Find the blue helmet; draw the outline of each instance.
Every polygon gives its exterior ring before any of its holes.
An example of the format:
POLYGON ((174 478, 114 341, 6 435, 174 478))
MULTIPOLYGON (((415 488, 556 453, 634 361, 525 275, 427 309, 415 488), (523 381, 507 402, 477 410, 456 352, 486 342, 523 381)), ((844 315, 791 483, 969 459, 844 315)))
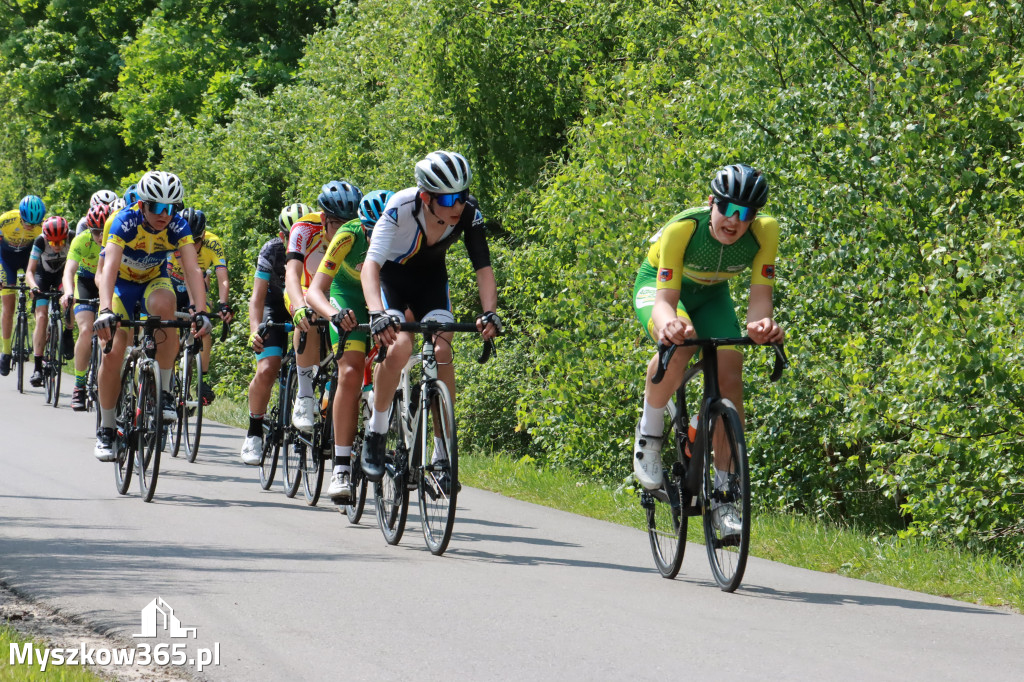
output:
POLYGON ((345 220, 351 220, 357 217, 357 213, 362 194, 358 187, 346 181, 333 181, 324 185, 317 200, 318 206, 326 213, 338 219, 345 220))
POLYGON ((33 225, 42 223, 45 216, 46 210, 45 205, 40 197, 35 195, 27 195, 21 201, 19 206, 21 219, 25 222, 33 225))
POLYGON ((124 195, 124 199, 126 206, 131 207, 135 205, 140 199, 137 190, 137 184, 133 184, 129 186, 124 195))
POLYGON ((383 213, 384 209, 388 202, 395 193, 387 190, 375 190, 364 196, 359 205, 358 213, 358 217, 365 227, 371 230, 383 213))

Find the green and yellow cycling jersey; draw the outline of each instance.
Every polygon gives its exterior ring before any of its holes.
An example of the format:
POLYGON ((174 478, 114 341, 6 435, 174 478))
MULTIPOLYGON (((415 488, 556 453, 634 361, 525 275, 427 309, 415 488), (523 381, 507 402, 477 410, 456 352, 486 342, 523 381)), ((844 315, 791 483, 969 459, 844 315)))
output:
POLYGON ((41 234, 41 225, 30 225, 28 229, 24 228, 19 208, 0 214, 0 245, 11 251, 22 251, 30 249, 36 237, 41 234))
POLYGON ((77 276, 92 279, 95 275, 101 247, 93 237, 91 231, 87 229, 75 237, 71 243, 68 259, 78 262, 77 276))
POLYGON ((363 299, 360 274, 365 259, 369 244, 366 234, 359 220, 352 220, 340 227, 328 247, 325 255, 316 272, 328 274, 332 277, 332 284, 346 293, 363 299))
POLYGON ((751 283, 772 286, 774 282, 779 228, 776 220, 768 216, 758 216, 744 235, 732 245, 725 245, 716 240, 710 230, 710 208, 702 207, 684 211, 675 216, 650 239, 651 245, 646 262, 657 271, 657 289, 680 289, 683 284, 710 286, 723 282, 752 267, 751 283))

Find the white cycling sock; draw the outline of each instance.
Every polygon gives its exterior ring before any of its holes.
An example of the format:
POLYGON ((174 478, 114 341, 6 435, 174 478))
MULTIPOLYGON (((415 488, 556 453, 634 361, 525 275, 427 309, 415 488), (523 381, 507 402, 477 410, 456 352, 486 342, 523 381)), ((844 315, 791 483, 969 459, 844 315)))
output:
POLYGON ((333 470, 333 474, 338 474, 344 472, 349 472, 351 468, 350 464, 353 446, 344 446, 334 445, 334 461, 335 465, 333 470), (341 465, 342 460, 345 463, 341 465))
POLYGON ((382 434, 387 432, 388 428, 388 420, 390 409, 382 411, 379 411, 374 407, 372 416, 369 425, 369 430, 376 433, 382 434))
POLYGON ((166 369, 160 368, 160 373, 161 391, 170 391, 171 388, 173 369, 166 369))
POLYGON ((432 459, 432 463, 436 463, 439 459, 446 459, 447 455, 444 443, 442 437, 434 436, 434 449, 432 459))
POLYGON ((298 383, 297 398, 313 397, 313 381, 316 375, 317 365, 312 365, 307 367, 297 366, 298 383))
POLYGON ((648 403, 645 396, 643 410, 640 422, 640 433, 644 435, 658 437, 662 436, 664 429, 664 419, 665 407, 655 408, 648 403))
POLYGON ((116 428, 116 408, 106 409, 100 407, 101 424, 101 428, 116 428))

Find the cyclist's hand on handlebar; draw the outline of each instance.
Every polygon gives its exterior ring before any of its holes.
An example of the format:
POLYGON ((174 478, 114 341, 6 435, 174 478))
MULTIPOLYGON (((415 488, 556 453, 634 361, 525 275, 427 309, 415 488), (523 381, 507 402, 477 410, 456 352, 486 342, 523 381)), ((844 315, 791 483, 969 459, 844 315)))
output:
POLYGON ((690 338, 696 338, 696 332, 694 327, 690 320, 684 317, 676 317, 663 326, 659 333, 658 339, 659 343, 666 345, 675 344, 681 344, 690 338))
POLYGON ((375 341, 386 346, 392 345, 398 339, 398 326, 402 321, 396 316, 389 315, 384 311, 370 311, 370 331, 375 341))
POLYGON ((105 309, 100 312, 95 321, 93 326, 94 332, 96 332, 100 340, 105 343, 109 341, 113 330, 117 322, 117 316, 109 309, 105 309))
POLYGON ((264 348, 264 340, 259 330, 253 330, 249 336, 248 341, 253 351, 260 354, 264 348))
POLYGON ((504 330, 503 324, 500 317, 493 311, 487 311, 477 318, 476 325, 485 340, 491 340, 504 330))
POLYGON ((763 319, 747 323, 747 330, 748 336, 755 342, 759 344, 778 344, 783 342, 784 338, 784 333, 780 326, 771 318, 763 318, 763 319))
POLYGON ((192 316, 192 328, 194 335, 198 338, 208 334, 212 328, 212 323, 208 313, 204 311, 194 312, 192 316))
POLYGON ((292 319, 295 328, 301 332, 308 332, 310 328, 310 324, 309 323, 312 317, 313 311, 305 305, 296 309, 293 313, 292 319))
POLYGON ((229 303, 220 303, 219 305, 218 314, 221 320, 226 324, 230 324, 233 319, 233 312, 229 303))
POLYGON ((348 308, 346 308, 334 314, 331 318, 331 322, 338 328, 345 331, 350 331, 358 325, 358 322, 352 310, 348 308))
POLYGON ((60 304, 63 309, 68 309, 72 302, 74 297, 73 293, 66 293, 61 296, 60 300, 60 304))

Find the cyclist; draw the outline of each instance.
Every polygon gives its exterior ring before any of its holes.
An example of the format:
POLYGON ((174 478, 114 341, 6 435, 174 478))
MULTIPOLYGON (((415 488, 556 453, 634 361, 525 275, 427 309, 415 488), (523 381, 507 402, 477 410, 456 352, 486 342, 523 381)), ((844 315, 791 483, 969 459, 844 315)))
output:
MULTIPOLYGON (((162 171, 148 171, 137 185, 138 202, 118 213, 111 223, 102 253, 102 271, 97 278, 101 309, 93 327, 103 344, 113 338, 112 350, 103 356, 98 377, 101 422, 94 451, 99 461, 112 461, 116 404, 120 385, 120 372, 129 338, 126 330, 115 333, 118 316, 133 318, 137 303, 142 303, 142 313, 156 315, 166 320, 172 319, 176 301, 168 273, 168 252, 179 249, 192 298, 193 327, 198 337, 208 333, 211 325, 206 309, 205 289, 198 268, 196 251, 188 224, 178 213, 185 192, 177 175, 162 171)), ((172 396, 168 392, 178 346, 176 334, 156 334, 164 420, 174 422, 177 416, 172 396)))
MULTIPOLYGON (((678 344, 695 337, 737 337, 741 335, 727 280, 753 266, 745 332, 757 343, 781 343, 785 334, 773 318, 772 296, 779 229, 776 219, 758 213, 768 199, 768 183, 762 173, 747 165, 737 164, 721 168, 712 180, 707 205, 683 211, 674 217, 650 239, 651 246, 634 282, 634 311, 649 340, 664 344, 678 344)), ((657 354, 649 361, 642 415, 634 434, 633 462, 635 476, 646 489, 656 489, 662 482, 661 449, 666 405, 679 386, 686 367, 696 348, 684 345, 675 354, 661 383, 651 383, 658 366, 657 354)), ((737 347, 723 347, 718 350, 721 394, 733 402, 743 419, 742 354, 737 347)), ((724 534, 740 531, 740 521, 732 504, 721 504, 713 511, 715 526, 724 534)), ((715 436, 716 464, 727 470, 729 453, 721 429, 715 436)), ((727 484, 727 471, 723 469, 715 483, 720 488, 727 484)))
MULTIPOLYGON (((189 225, 198 254, 198 261, 201 275, 206 279, 210 270, 214 271, 218 284, 219 305, 218 314, 223 323, 229 324, 233 317, 228 301, 229 292, 228 271, 224 247, 219 237, 207 230, 207 218, 201 210, 190 208, 181 213, 189 225)), ((190 305, 185 278, 177 250, 169 259, 171 267, 169 273, 176 292, 178 309, 184 311, 190 305)), ((208 335, 203 338, 203 347, 201 353, 201 367, 204 378, 202 385, 202 398, 206 406, 214 401, 215 395, 210 385, 205 378, 209 369, 212 337, 208 335)))
MULTIPOLYGON (((296 334, 308 331, 313 312, 306 306, 305 293, 326 252, 326 248, 342 224, 357 217, 357 209, 363 193, 349 182, 339 180, 324 184, 317 200, 321 213, 306 216, 293 225, 289 235, 286 257, 285 282, 285 301, 291 314, 296 334)), ((295 356, 298 375, 298 386, 296 402, 292 415, 292 425, 303 432, 311 432, 313 427, 314 409, 313 384, 319 362, 319 339, 317 334, 309 334, 304 352, 295 356)))
POLYGON ((41 232, 41 225, 45 216, 46 208, 41 198, 35 195, 27 195, 21 201, 18 208, 0 215, 0 306, 2 310, 0 317, 0 376, 8 376, 11 366, 11 351, 14 313, 16 304, 14 290, 7 288, 16 284, 18 271, 28 268, 32 245, 35 239, 41 232))
POLYGON ((282 361, 287 344, 287 334, 283 328, 274 328, 268 331, 265 338, 260 336, 258 329, 264 321, 284 322, 290 320, 284 298, 287 239, 292 226, 314 211, 303 203, 296 203, 283 208, 278 217, 278 235, 264 243, 258 255, 252 295, 249 303, 250 345, 257 356, 257 369, 249 387, 248 397, 249 409, 249 428, 241 450, 242 461, 249 465, 260 465, 263 446, 263 424, 274 382, 280 373, 282 361))
MULTIPOLYGON (((35 325, 33 337, 35 368, 29 380, 32 386, 41 387, 43 382, 43 353, 47 339, 47 319, 49 308, 49 296, 40 293, 60 288, 64 269, 69 250, 69 226, 66 219, 60 216, 52 216, 44 221, 41 234, 34 240, 26 275, 26 282, 33 290, 35 325)), ((69 360, 73 355, 73 338, 70 330, 66 329, 61 338, 61 350, 69 360)))
MULTIPOLYGON (((97 299, 99 294, 95 279, 101 239, 105 222, 113 212, 116 202, 110 204, 100 203, 93 205, 86 216, 87 230, 72 240, 64 270, 62 307, 67 310, 74 298, 85 299, 97 299)), ((76 303, 73 310, 79 332, 74 351, 75 361, 75 384, 70 405, 74 411, 84 411, 86 407, 86 380, 94 322, 98 306, 93 304, 76 303)))
MULTIPOLYGON (((94 193, 90 199, 90 208, 101 204, 113 207, 116 202, 120 201, 120 197, 111 190, 103 189, 94 193)), ((87 222, 88 214, 78 221, 75 232, 75 237, 81 234, 88 229, 87 222)))
MULTIPOLYGON (((393 192, 377 190, 363 197, 357 212, 358 218, 341 226, 328 247, 306 295, 307 302, 317 314, 330 318, 333 324, 330 330, 333 345, 339 342, 339 328, 350 330, 357 324, 366 324, 369 318, 361 285, 360 276, 374 225, 380 218, 393 192)), ((368 337, 364 331, 348 335, 338 361, 338 378, 333 406, 334 438, 334 468, 327 494, 335 503, 346 504, 352 499, 351 456, 357 424, 359 400, 364 372, 368 337)))
MULTIPOLYGON (((469 164, 461 154, 447 151, 435 151, 417 163, 415 169, 416 186, 399 191, 390 200, 376 225, 361 275, 362 286, 369 312, 374 341, 388 346, 387 358, 376 369, 373 414, 366 427, 362 456, 362 467, 369 481, 379 481, 383 474, 383 457, 389 412, 402 371, 413 350, 413 336, 409 333, 398 333, 395 324, 404 321, 419 321, 427 318, 453 322, 445 257, 450 246, 462 236, 475 272, 483 313, 477 320, 477 326, 485 339, 492 339, 503 327, 496 311, 497 293, 482 217, 475 198, 468 193, 471 176, 469 164)), ((454 400, 455 392, 450 333, 439 335, 443 343, 437 344, 438 376, 445 382, 454 400)), ((446 459, 440 439, 436 436, 432 462, 446 459)))

